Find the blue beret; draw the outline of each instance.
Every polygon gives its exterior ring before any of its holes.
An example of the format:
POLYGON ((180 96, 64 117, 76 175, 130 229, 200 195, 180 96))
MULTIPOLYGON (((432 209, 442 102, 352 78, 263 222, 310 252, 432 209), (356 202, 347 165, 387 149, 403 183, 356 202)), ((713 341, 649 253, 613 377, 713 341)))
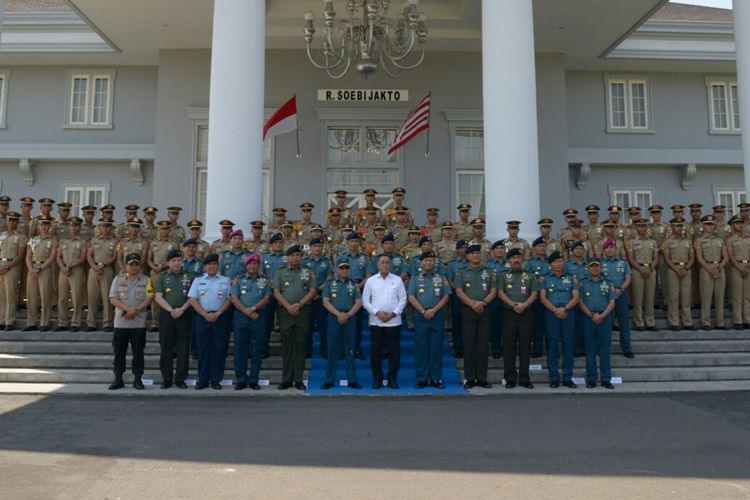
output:
POLYGON ((563 259, 562 253, 558 251, 553 251, 548 257, 546 262, 551 263, 559 259, 563 259))
POLYGON ((495 250, 494 249, 499 246, 504 246, 505 244, 505 240, 501 239, 496 241, 492 244, 491 249, 495 250))
POLYGON ((582 247, 584 246, 583 242, 581 240, 577 240, 572 243, 570 248, 572 250, 579 246, 582 247))
POLYGON ((169 251, 166 257, 166 261, 168 261, 176 257, 182 257, 182 251, 176 249, 174 250, 169 251))
POLYGON ((183 244, 183 246, 192 245, 197 245, 197 240, 194 238, 190 238, 186 240, 185 240, 183 244))
POLYGON ((543 236, 540 236, 534 240, 532 246, 536 246, 540 244, 546 244, 546 242, 543 236))
POLYGON ((361 239, 359 234, 355 231, 353 231, 346 237, 347 241, 352 240, 359 240, 361 239))
POLYGON ((508 258, 518 255, 520 255, 522 256, 523 254, 520 248, 516 247, 510 250, 507 255, 508 258))
POLYGON ((281 233, 274 233, 270 238, 269 243, 274 243, 274 242, 283 240, 283 235, 282 237, 281 233))
POLYGON ((456 250, 461 249, 459 248, 467 247, 468 245, 468 243, 463 239, 456 241, 456 250))
POLYGON ((481 250, 481 245, 477 244, 473 244, 468 246, 467 253, 480 252, 481 250))
POLYGON ((214 262, 218 262, 219 260, 219 255, 215 253, 210 253, 204 257, 203 262, 204 265, 207 264, 214 262))
POLYGON ((300 246, 298 245, 292 245, 292 246, 288 248, 286 252, 286 256, 289 256, 293 254, 294 253, 302 252, 302 250, 300 246))
POLYGON ((388 233, 383 237, 382 242, 391 241, 395 241, 395 238, 393 234, 392 233, 388 233))
POLYGON ((428 236, 424 236, 420 238, 419 242, 419 246, 426 242, 430 242, 432 241, 430 237, 428 236))
POLYGON ((317 244, 322 244, 323 242, 323 238, 319 237, 315 237, 311 239, 310 238, 309 245, 311 246, 317 244))
POLYGON ((425 252, 421 254, 419 258, 420 262, 424 259, 427 258, 431 258, 435 259, 436 257, 434 253, 430 252, 425 252))

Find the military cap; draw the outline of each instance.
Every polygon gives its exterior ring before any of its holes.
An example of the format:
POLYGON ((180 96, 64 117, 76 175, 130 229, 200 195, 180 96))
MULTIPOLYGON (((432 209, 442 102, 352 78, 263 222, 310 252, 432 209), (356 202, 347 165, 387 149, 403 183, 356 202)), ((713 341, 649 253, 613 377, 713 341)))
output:
POLYGON ((622 208, 618 205, 615 204, 608 207, 608 212, 611 213, 618 213, 622 212, 622 208))
POLYGON ((588 213, 595 212, 599 212, 600 210, 599 206, 598 206, 595 204, 590 204, 585 207, 585 211, 588 213))
POLYGON ((55 202, 56 201, 51 198, 48 197, 42 198, 39 200, 40 205, 45 205, 49 206, 54 205, 55 202))
POLYGON ((609 220, 605 221, 602 224, 603 227, 613 228, 617 225, 615 223, 609 220))
POLYGON ((311 232, 316 231, 324 232, 322 231, 324 230, 323 228, 320 224, 316 223, 312 225, 310 230, 311 232))
POLYGON ((420 234, 420 230, 419 227, 415 226, 410 226, 408 229, 407 234, 420 234))
POLYGON ((352 226, 350 225, 345 225, 345 226, 340 229, 340 230, 342 233, 346 231, 350 231, 350 232, 354 230, 352 226))
POLYGON ((6 213, 6 218, 9 220, 13 220, 18 221, 21 217, 21 216, 18 212, 12 211, 10 211, 6 213))
POLYGON ((57 204, 60 210, 65 209, 70 210, 72 207, 72 203, 66 202, 61 202, 57 204))
POLYGON ((317 244, 323 244, 323 239, 319 237, 314 237, 309 240, 309 245, 311 246, 317 244))
POLYGON ((104 226, 109 226, 113 225, 113 222, 110 220, 102 218, 101 218, 99 219, 98 220, 98 224, 104 226))
POLYGON ((92 205, 86 205, 81 208, 81 212, 86 213, 93 213, 97 211, 97 207, 96 207, 92 205))
POLYGON ((726 210, 726 206, 722 204, 717 205, 713 206, 713 211, 716 213, 724 213, 726 210))
POLYGON ((572 208, 568 208, 563 211, 562 214, 567 217, 572 216, 574 216, 578 214, 578 212, 576 209, 572 208))
POLYGON ((700 211, 703 206, 702 204, 698 203, 692 203, 687 206, 689 207, 691 211, 700 211))
POLYGON ((539 236, 533 241, 532 246, 536 246, 542 244, 546 244, 546 241, 544 237, 543 236, 539 236))
POLYGON ((553 224, 553 220, 549 218, 541 218, 537 223, 538 225, 543 226, 550 226, 553 224))
POLYGON ((206 255, 203 260, 203 264, 206 265, 210 263, 214 263, 214 262, 218 263, 219 259, 219 255, 215 253, 211 253, 207 255, 206 255))
POLYGON ((741 202, 736 206, 742 210, 746 210, 750 209, 750 203, 745 202, 741 202))
POLYGON ((53 222, 54 218, 48 215, 41 215, 37 217, 37 220, 41 223, 49 224, 53 222))
POLYGON ((236 229, 232 231, 229 236, 231 238, 238 236, 244 239, 244 234, 242 230, 243 229, 236 229))
POLYGON ((739 215, 735 215, 729 220, 729 224, 739 223, 743 223, 744 222, 740 216, 739 215))
POLYGON ((340 269, 348 269, 350 268, 350 264, 346 260, 342 260, 338 265, 337 267, 340 269))
POLYGON ((138 205, 134 204, 130 204, 128 205, 127 205, 123 208, 127 211, 135 211, 139 210, 140 207, 138 205))
POLYGON ((0 205, 7 205, 10 203, 11 199, 12 198, 6 195, 2 195, 1 197, 0 195, 0 205))
POLYGON ((290 256, 295 253, 301 253, 302 251, 300 245, 293 245, 287 249, 286 254, 288 256, 290 256))
POLYGON ((67 223, 70 225, 79 225, 83 223, 83 219, 82 219, 79 217, 75 216, 68 218, 67 223))
POLYGON ((614 246, 616 247, 616 241, 613 239, 607 239, 603 242, 602 247, 604 249, 614 246))
POLYGON ((149 206, 145 208, 144 207, 143 212, 146 214, 155 214, 158 212, 158 208, 153 206, 149 206))
POLYGON ((558 251, 553 251, 548 257, 546 262, 551 263, 559 259, 563 259, 562 253, 558 251))
POLYGON ((393 234, 391 233, 389 233, 385 235, 382 240, 383 243, 387 241, 391 241, 391 242, 395 241, 395 238, 393 234))
POLYGON ((680 218, 674 218, 669 221, 669 223, 672 225, 684 225, 685 223, 684 219, 680 218))
POLYGON ((713 215, 709 214, 704 216, 700 219, 701 223, 706 224, 716 224, 716 219, 713 215))
POLYGON ((385 231, 386 229, 386 227, 384 225, 380 224, 376 224, 373 228, 374 231, 378 231, 380 230, 385 231))
POLYGON ((276 233, 272 235, 269 240, 269 243, 274 243, 278 241, 283 241, 283 236, 280 234, 282 233, 276 233))
POLYGON ((103 206, 102 206, 100 210, 102 212, 114 212, 116 208, 115 207, 113 204, 107 204, 103 206))
POLYGON ((178 213, 182 211, 182 208, 177 206, 173 206, 171 207, 167 207, 167 211, 171 213, 178 213))
POLYGON ((136 262, 140 263, 142 259, 142 258, 140 254, 136 252, 132 252, 126 256, 125 261, 127 263, 136 262))
POLYGON ((471 225, 475 227, 478 226, 484 226, 485 224, 485 220, 481 218, 477 217, 471 221, 471 225))
POLYGON ((254 262, 260 262, 260 258, 259 254, 255 253, 250 253, 244 260, 244 264, 246 267, 249 263, 254 262))
POLYGON ((328 209, 328 214, 331 215, 339 215, 341 214, 341 210, 337 207, 333 207, 328 209))
POLYGON ((264 222, 260 220, 253 220, 255 221, 251 221, 250 224, 251 228, 258 228, 262 229, 265 225, 265 222, 264 222))
POLYGON ((628 213, 632 215, 632 214, 636 214, 641 212, 641 208, 636 206, 630 206, 628 209, 628 213))
POLYGON ((634 223, 637 226, 647 226, 648 224, 648 223, 647 219, 643 218, 638 218, 640 219, 636 219, 634 223))
POLYGON ((335 191, 336 198, 345 198, 348 193, 344 190, 339 190, 335 191))
POLYGON ((288 211, 284 208, 280 207, 275 207, 277 208, 273 208, 272 212, 275 214, 284 214, 288 211))
POLYGON ((26 196, 27 197, 24 197, 20 198, 21 205, 30 205, 34 203, 34 198, 26 196))
POLYGON ((425 259, 428 258, 436 259, 435 258, 435 254, 432 252, 425 252, 421 254, 419 258, 420 262, 425 259))
POLYGON ((507 255, 508 258, 518 255, 522 256, 523 254, 520 248, 515 247, 510 250, 507 255))
POLYGON ((314 206, 312 203, 308 202, 304 202, 299 205, 299 207, 300 209, 307 210, 307 209, 311 210, 315 207, 314 206))
POLYGON ((481 250, 481 245, 477 244, 470 244, 467 249, 467 253, 480 252, 481 250))
POLYGON ((221 228, 230 228, 234 227, 235 224, 230 220, 226 219, 224 219, 218 222, 221 228))
POLYGON ((579 240, 575 240, 577 241, 572 242, 570 246, 571 251, 572 250, 578 247, 584 247, 583 241, 579 240))
POLYGON ((493 250, 499 246, 504 248, 505 244, 505 240, 503 239, 501 239, 496 241, 491 245, 491 249, 493 250))
POLYGON ((599 258, 593 257, 595 258, 590 259, 588 263, 587 262, 587 267, 596 266, 601 266, 601 262, 599 258))
POLYGON ((441 225, 441 229, 449 229, 447 228, 453 229, 453 223, 450 221, 444 221, 441 225))
POLYGON ((187 226, 188 229, 198 228, 202 228, 203 226, 202 222, 201 221, 196 219, 191 219, 193 220, 188 221, 187 226))
POLYGON ((346 238, 347 241, 354 240, 359 240, 361 239, 359 234, 355 231, 352 231, 346 238))
POLYGON ((674 212, 679 211, 684 211, 684 206, 680 204, 675 204, 670 207, 670 210, 674 212))
POLYGON ((470 211, 472 207, 469 203, 462 203, 457 206, 457 210, 460 211, 470 211))
POLYGON ((408 207, 403 206, 405 207, 397 207, 395 210, 396 214, 400 214, 399 215, 408 213, 408 207))
POLYGON ((457 250, 461 248, 467 247, 469 246, 467 241, 463 239, 457 241, 455 246, 457 250))
POLYGON ((280 228, 284 228, 286 227, 293 228, 293 224, 290 222, 289 221, 282 223, 280 226, 280 228))
POLYGON ((510 229, 516 229, 520 226, 521 222, 516 220, 509 220, 511 221, 506 221, 507 227, 510 229))
POLYGON ((397 187, 392 190, 392 194, 399 194, 403 195, 407 192, 406 191, 403 187, 397 187))
POLYGON ((419 241, 419 246, 420 246, 424 243, 428 242, 432 242, 431 238, 428 236, 422 236, 419 241))
POLYGON ((170 222, 166 220, 160 220, 162 221, 158 221, 156 224, 159 228, 160 229, 170 229, 172 226, 170 222))
POLYGON ((664 208, 660 205, 658 204, 654 204, 649 207, 648 206, 648 211, 652 213, 655 212, 661 212, 663 209, 664 208))
POLYGON ((140 226, 144 223, 143 222, 140 218, 136 217, 132 217, 127 220, 127 224, 133 226, 140 226))
POLYGON ((439 211, 439 208, 438 208, 430 207, 432 208, 427 208, 426 211, 428 215, 438 215, 439 211))
POLYGON ((168 261, 174 258, 179 257, 181 258, 183 254, 182 253, 181 251, 177 249, 172 249, 174 250, 169 251, 166 257, 166 261, 168 261))
POLYGON ((368 189, 363 190, 363 194, 366 195, 371 195, 373 196, 377 194, 377 192, 376 190, 371 188, 366 188, 368 189))
POLYGON ((193 245, 197 245, 198 242, 197 239, 193 238, 189 238, 184 241, 183 246, 193 245))

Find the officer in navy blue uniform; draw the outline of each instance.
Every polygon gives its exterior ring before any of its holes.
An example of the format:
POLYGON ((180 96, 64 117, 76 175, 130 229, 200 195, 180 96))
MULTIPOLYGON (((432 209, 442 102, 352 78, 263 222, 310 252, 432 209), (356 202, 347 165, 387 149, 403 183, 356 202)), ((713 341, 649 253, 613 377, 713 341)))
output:
POLYGON ((545 327, 547 335, 547 359, 550 382, 550 387, 555 388, 559 387, 560 381, 560 374, 558 368, 558 350, 561 343, 563 360, 562 381, 563 385, 570 388, 577 388, 576 384, 572 380, 574 360, 573 353, 574 331, 574 318, 571 313, 578 303, 579 295, 575 276, 563 274, 564 259, 560 251, 555 251, 547 258, 550 265, 550 273, 544 277, 540 287, 540 297, 545 309, 545 327))
POLYGON ((616 296, 613 285, 601 276, 601 262, 597 259, 593 259, 588 264, 589 274, 579 283, 580 293, 579 309, 581 310, 586 354, 586 388, 595 388, 598 377, 602 386, 608 389, 615 389, 611 383, 611 364, 610 360, 612 325, 611 313, 614 309, 616 296), (597 354, 599 358, 600 378, 597 376, 597 369, 596 362, 597 354))
MULTIPOLYGON (((546 241, 543 236, 539 236, 532 244, 533 254, 524 264, 524 269, 532 273, 541 285, 543 279, 549 272, 549 265, 546 258, 546 241)), ((532 357, 537 358, 544 355, 544 344, 546 335, 545 324, 545 309, 541 301, 535 301, 532 305, 532 310, 534 319, 533 326, 532 357)))
MULTIPOLYGON (((501 314, 501 303, 500 299, 496 297, 492 302, 490 306, 491 312, 491 343, 492 355, 494 359, 499 359, 503 357, 503 340, 501 314)), ((498 276, 505 271, 510 270, 510 266, 505 256, 506 252, 505 241, 501 239, 492 243, 490 251, 490 258, 486 263, 487 266, 492 268, 498 276)))
POLYGON ((238 229, 233 231, 230 235, 230 249, 222 253, 220 258, 221 268, 221 274, 230 278, 233 284, 237 275, 244 274, 245 270, 244 262, 249 253, 241 247, 244 240, 244 235, 243 231, 238 229))
MULTIPOLYGON (((261 255, 261 266, 260 273, 270 282, 273 278, 277 270, 282 264, 286 263, 286 256, 283 250, 284 241, 281 233, 275 233, 269 238, 270 251, 261 255)), ((266 335, 263 356, 264 359, 269 356, 269 345, 271 332, 274 326, 278 304, 273 294, 267 307, 267 312, 266 335)))
POLYGON ((313 333, 317 327, 320 339, 320 353, 323 358, 327 358, 327 343, 326 326, 327 314, 326 310, 323 306, 321 295, 324 283, 333 277, 333 263, 331 259, 323 254, 324 245, 324 241, 322 237, 314 237, 309 240, 310 255, 303 258, 301 263, 302 267, 308 269, 314 279, 315 285, 318 290, 318 294, 314 299, 311 305, 311 327, 307 342, 307 358, 311 357, 313 345, 313 333))
MULTIPOLYGON (((336 266, 343 261, 348 262, 350 266, 349 277, 358 284, 358 288, 362 291, 365 281, 369 274, 367 271, 370 265, 370 261, 369 257, 360 251, 360 236, 356 231, 352 231, 346 238, 347 250, 341 253, 336 260, 336 266)), ((355 325, 355 358, 361 360, 366 359, 362 346, 362 334, 363 324, 367 319, 368 316, 364 308, 361 308, 357 314, 355 325)))

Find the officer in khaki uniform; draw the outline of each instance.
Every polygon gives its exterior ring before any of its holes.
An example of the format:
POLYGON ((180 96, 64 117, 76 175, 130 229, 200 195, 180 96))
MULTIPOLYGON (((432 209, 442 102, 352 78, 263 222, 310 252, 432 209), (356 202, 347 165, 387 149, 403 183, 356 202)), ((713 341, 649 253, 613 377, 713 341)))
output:
POLYGON ((525 260, 529 258, 531 253, 531 248, 527 240, 518 237, 521 222, 516 220, 511 220, 506 222, 507 226, 508 236, 505 240, 506 254, 507 254, 514 248, 519 248, 522 252, 525 260))
MULTIPOLYGON (((137 218, 138 214, 139 206, 134 204, 129 204, 124 207, 125 211, 125 215, 124 222, 117 226, 115 230, 115 238, 120 239, 124 238, 128 235, 129 229, 129 221, 133 218, 137 218)), ((120 267, 124 271, 124 267, 120 267)))
POLYGON ((196 254, 199 259, 203 259, 210 251, 210 247, 209 243, 201 238, 201 234, 203 225, 201 221, 196 219, 192 219, 187 223, 188 233, 189 233, 188 237, 194 239, 197 245, 196 254))
MULTIPOLYGON (((652 220, 647 231, 647 235, 656 240, 660 252, 663 252, 665 241, 669 233, 670 228, 669 224, 662 222, 662 215, 663 207, 658 204, 654 204, 647 208, 652 220)), ((666 304, 668 294, 667 287, 667 267, 664 261, 663 253, 661 253, 657 270, 657 289, 661 290, 661 299, 660 304, 666 304)))
POLYGON ((724 239, 728 238, 732 233, 732 230, 729 224, 726 220, 725 216, 726 212, 726 206, 721 204, 713 206, 713 214, 715 218, 716 222, 716 235, 721 238, 724 239))
POLYGON ((704 330, 711 330, 710 313, 712 298, 714 302, 717 329, 725 330, 724 321, 724 296, 726 284, 725 268, 729 259, 725 242, 715 234, 715 217, 709 214, 701 218, 703 226, 703 235, 695 240, 694 244, 696 257, 701 267, 700 273, 701 325, 704 330))
POLYGON ((287 210, 282 207, 277 207, 272 209, 273 219, 273 224, 269 228, 269 236, 281 232, 281 225, 288 223, 286 216, 287 210))
POLYGON ((210 253, 219 255, 224 252, 230 249, 231 247, 230 235, 235 225, 233 222, 227 219, 224 219, 219 222, 220 228, 221 238, 214 241, 211 246, 210 253))
POLYGON ((17 229, 21 215, 16 212, 10 211, 6 214, 7 230, 0 234, 0 320, 4 320, 5 330, 9 331, 14 329, 18 299, 18 285, 22 264, 25 260, 25 254, 27 246, 27 239, 25 234, 20 233, 17 229))
MULTIPOLYGON (((398 245, 394 244, 396 251, 401 253, 409 264, 412 256, 419 256, 421 253, 419 246, 420 234, 419 227, 413 226, 406 231, 408 239, 408 243, 399 247, 398 245)), ((394 242, 396 241, 394 236, 394 242)))
POLYGON ((252 238, 245 240, 242 245, 243 250, 256 253, 260 255, 269 251, 269 245, 267 241, 263 239, 263 232, 265 224, 262 220, 255 220, 250 222, 252 238))
POLYGON ((442 262, 446 263, 451 260, 456 256, 456 248, 455 231, 451 221, 444 221, 441 225, 441 237, 435 246, 435 252, 442 262))
MULTIPOLYGON (((347 225, 354 225, 354 217, 351 208, 346 205, 347 191, 343 190, 336 190, 335 193, 335 200, 336 204, 334 208, 337 208, 340 215, 339 223, 347 225)), ((330 214, 330 208, 329 211, 330 214)))
POLYGON ((745 234, 743 221, 740 216, 735 216, 729 221, 733 232, 726 241, 730 265, 728 264, 730 288, 730 297, 732 312, 733 326, 736 331, 745 328, 750 328, 750 236, 745 234))
POLYGON ((591 242, 592 246, 594 246, 602 240, 602 226, 598 221, 600 208, 595 204, 590 204, 585 207, 589 223, 582 227, 586 235, 586 239, 591 242))
POLYGON ((469 245, 478 244, 481 248, 482 261, 487 262, 491 257, 491 251, 492 243, 485 236, 485 220, 481 218, 476 218, 472 220, 472 238, 469 242, 469 245))
POLYGON ((390 227, 397 223, 400 223, 398 217, 400 211, 403 211, 405 218, 404 222, 406 226, 411 226, 415 224, 413 214, 411 209, 403 205, 403 203, 406 191, 403 187, 397 187, 392 190, 392 195, 393 205, 385 210, 385 218, 384 222, 387 227, 390 227))
POLYGON ((98 308, 101 304, 103 311, 103 329, 108 332, 113 330, 113 311, 109 299, 110 288, 115 275, 114 268, 116 257, 117 242, 111 234, 113 227, 112 222, 104 218, 100 218, 97 231, 100 235, 92 239, 87 252, 87 258, 90 269, 88 274, 87 287, 88 299, 87 326, 86 331, 96 331, 96 320, 98 308))
POLYGON ((670 235, 665 241, 663 248, 663 263, 666 268, 667 280, 666 284, 667 296, 667 314, 670 331, 680 331, 680 318, 685 329, 694 330, 691 313, 692 289, 692 269, 695 264, 695 256, 692 242, 686 236, 684 219, 670 219, 670 235))
POLYGON ((426 208, 426 224, 420 228, 422 236, 429 236, 433 242, 439 242, 442 238, 442 232, 440 224, 438 224, 439 208, 426 208))
POLYGON ((60 270, 58 278, 58 299, 57 306, 58 324, 54 331, 63 331, 67 330, 78 331, 81 324, 84 293, 84 264, 86 260, 87 243, 80 235, 82 219, 78 217, 72 217, 68 220, 69 226, 69 237, 59 241, 58 251, 56 257, 58 266, 60 270), (72 323, 69 315, 69 298, 72 303, 73 310, 72 323))
POLYGON ((127 233, 121 233, 123 236, 118 244, 117 251, 117 263, 121 274, 127 271, 124 260, 125 256, 129 255, 133 253, 137 253, 141 256, 141 261, 145 261, 149 244, 141 238, 140 234, 142 222, 138 217, 132 217, 123 225, 126 229, 127 233))
POLYGON ((41 215, 37 218, 39 234, 29 240, 25 259, 28 270, 27 281, 27 290, 28 314, 27 325, 23 331, 31 331, 36 330, 38 324, 41 331, 49 331, 50 313, 53 304, 52 281, 54 277, 52 267, 55 261, 57 241, 51 234, 51 226, 54 219, 48 215, 41 215), (41 305, 41 321, 38 323, 40 307, 41 305))
POLYGON ((549 256, 552 252, 556 251, 564 252, 561 243, 553 238, 551 234, 552 226, 554 222, 551 218, 542 218, 537 223, 539 227, 540 234, 544 239, 546 246, 546 255, 549 256))
MULTIPOLYGON (((148 251, 148 265, 150 269, 150 274, 151 282, 154 283, 158 280, 159 274, 167 269, 166 258, 169 253, 173 250, 179 250, 179 244, 170 237, 174 228, 173 224, 169 221, 163 220, 157 223, 159 230, 158 237, 150 243, 148 251)), ((152 317, 149 331, 158 331, 158 323, 160 308, 156 301, 152 301, 151 306, 152 317)))
MULTIPOLYGON (((49 217, 53 223, 54 221, 54 217, 52 217, 52 209, 56 200, 46 197, 39 199, 41 216, 49 217)), ((39 217, 32 218, 29 230, 29 238, 40 235, 40 222, 39 217)), ((49 232, 50 236, 55 236, 54 229, 50 224, 49 232)))
POLYGON ((173 206, 167 208, 168 220, 171 226, 170 229, 169 239, 181 245, 186 238, 185 228, 178 223, 179 216, 182 209, 181 207, 173 206))
MULTIPOLYGON (((691 219, 687 228, 687 236, 694 242, 703 235, 703 225, 701 221, 702 215, 702 204, 698 203, 692 203, 688 205, 690 212, 691 219)), ((701 302, 699 289, 701 265, 697 263, 693 267, 693 274, 692 278, 693 288, 693 304, 697 306, 701 302)))
POLYGON ((633 273, 632 285, 633 319, 636 331, 656 331, 654 313, 654 304, 656 284, 656 267, 659 261, 659 253, 657 241, 647 236, 648 224, 647 219, 635 219, 634 224, 636 233, 629 243, 627 254, 633 273))
POLYGON ((82 239, 89 242, 95 237, 96 224, 93 222, 97 209, 94 205, 88 205, 81 207, 81 212, 83 220, 80 233, 82 239))
POLYGON ((562 228, 558 231, 557 240, 565 247, 569 247, 569 245, 573 240, 571 233, 571 226, 574 221, 578 219, 578 211, 573 208, 567 208, 562 213, 565 218, 566 226, 562 228))
POLYGON ((740 202, 737 206, 739 210, 739 214, 743 224, 743 232, 748 235, 750 235, 750 203, 744 202, 740 202))
POLYGON ((2 195, 0 198, 0 233, 7 231, 7 220, 6 218, 9 211, 9 204, 12 199, 6 195, 2 195))
POLYGON ((141 238, 148 244, 156 238, 158 233, 158 227, 156 226, 155 221, 158 210, 155 206, 150 206, 145 208, 144 209, 144 224, 141 230, 141 238))
POLYGON ((58 241, 69 237, 69 223, 70 211, 72 207, 72 204, 67 202, 61 202, 57 204, 58 206, 58 218, 53 223, 52 228, 52 232, 58 240, 58 241))
POLYGON ((472 206, 468 203, 462 203, 457 206, 459 220, 453 223, 454 231, 454 237, 457 241, 462 240, 468 241, 471 239, 472 229, 470 218, 470 213, 472 206))
POLYGON ((312 216, 314 205, 309 202, 304 202, 299 205, 302 218, 303 219, 294 223, 294 230, 296 233, 296 239, 301 242, 308 242, 311 237, 311 229, 315 223, 312 220, 312 216))

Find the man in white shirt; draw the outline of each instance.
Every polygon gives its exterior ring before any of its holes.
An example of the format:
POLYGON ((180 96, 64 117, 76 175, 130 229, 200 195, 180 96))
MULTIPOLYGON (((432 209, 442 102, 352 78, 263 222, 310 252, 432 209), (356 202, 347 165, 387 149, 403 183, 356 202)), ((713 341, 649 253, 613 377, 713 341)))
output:
POLYGON ((398 389, 397 377, 400 361, 401 315, 407 303, 406 291, 403 282, 400 277, 390 273, 391 265, 390 257, 386 255, 380 255, 377 263, 378 273, 368 278, 365 284, 362 295, 363 306, 369 314, 369 322, 371 333, 371 368, 374 380, 373 389, 379 389, 383 387, 384 375, 382 369, 383 346, 386 342, 389 367, 387 378, 387 386, 392 389, 398 389))

